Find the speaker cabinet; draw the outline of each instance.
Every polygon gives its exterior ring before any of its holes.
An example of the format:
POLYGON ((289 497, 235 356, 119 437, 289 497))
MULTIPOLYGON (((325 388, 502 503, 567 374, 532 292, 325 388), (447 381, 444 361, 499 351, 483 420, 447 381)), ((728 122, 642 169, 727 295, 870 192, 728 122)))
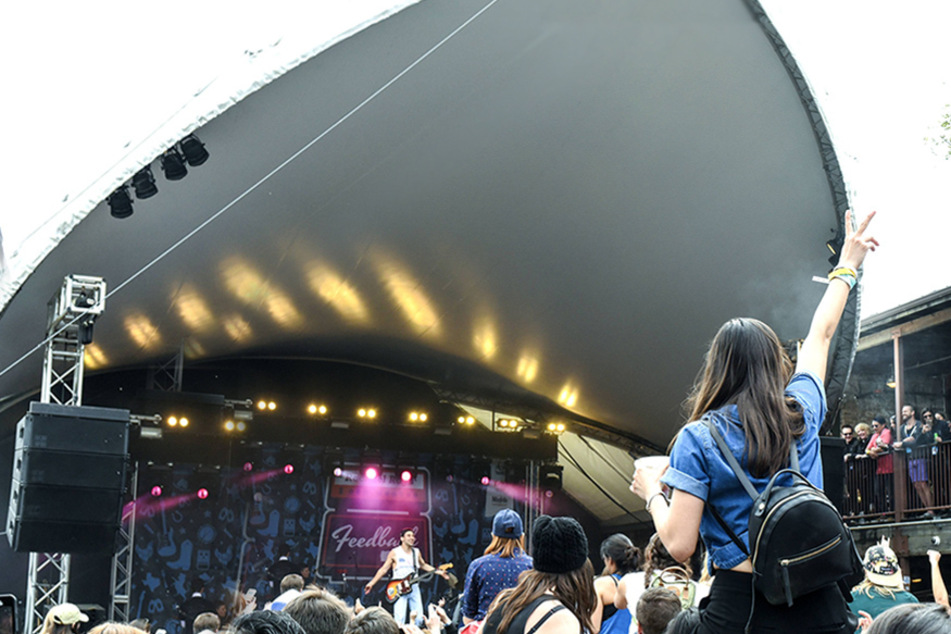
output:
POLYGON ((823 479, 823 488, 826 495, 839 511, 840 513, 844 512, 845 473, 843 460, 845 444, 843 439, 839 437, 820 436, 820 445, 823 479))
POLYGON ((31 402, 27 415, 17 425, 7 527, 7 534, 11 547, 17 552, 53 552, 62 553, 112 551, 121 518, 121 510, 125 488, 129 424, 129 411, 125 410, 31 402))

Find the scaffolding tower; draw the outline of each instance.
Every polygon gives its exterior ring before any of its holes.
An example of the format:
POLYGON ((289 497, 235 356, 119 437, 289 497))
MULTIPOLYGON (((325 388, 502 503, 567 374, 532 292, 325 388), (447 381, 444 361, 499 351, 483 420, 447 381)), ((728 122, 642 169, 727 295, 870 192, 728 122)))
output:
MULTIPOLYGON (((41 402, 81 407, 84 367, 84 347, 92 341, 93 325, 104 309, 106 296, 106 283, 101 277, 71 275, 66 277, 60 291, 48 302, 48 322, 41 388, 41 402)), ((30 553, 24 625, 24 634, 38 634, 42 629, 43 618, 50 607, 67 601, 71 555, 59 553, 30 553)))

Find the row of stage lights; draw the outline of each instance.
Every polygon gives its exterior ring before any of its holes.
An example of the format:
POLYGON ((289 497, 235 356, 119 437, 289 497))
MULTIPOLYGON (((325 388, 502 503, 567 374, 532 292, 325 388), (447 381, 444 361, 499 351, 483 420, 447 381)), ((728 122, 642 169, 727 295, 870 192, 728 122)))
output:
MULTIPOLYGON (((247 428, 247 421, 251 419, 250 412, 236 412, 235 416, 225 421, 223 427, 226 432, 244 432, 247 428)), ((511 418, 501 418, 496 423, 498 430, 508 432, 517 432, 526 427, 525 422, 511 418)), ((429 416, 427 412, 419 410, 412 410, 406 414, 406 420, 411 423, 423 423, 428 422, 429 416)), ((375 420, 378 416, 378 410, 373 407, 360 407, 355 413, 357 418, 363 420, 375 420)), ((311 403, 304 409, 308 414, 314 416, 325 416, 329 414, 329 409, 325 404, 311 403)), ((189 426, 189 419, 185 416, 170 415, 166 419, 167 426, 185 428, 189 426)), ((566 431, 566 425, 562 422, 549 422, 543 430, 549 434, 558 435, 566 431)), ((274 412, 279 408, 274 400, 259 400, 256 404, 257 409, 262 412, 274 412)), ((460 426, 473 427, 477 420, 471 415, 462 415, 457 418, 457 422, 460 426)))
MULTIPOLYGON (((166 180, 175 181, 183 179, 189 173, 186 164, 194 168, 205 163, 210 155, 196 135, 192 134, 187 136, 179 143, 163 153, 160 159, 161 168, 165 174, 166 180)), ((122 183, 107 199, 112 216, 121 220, 133 215, 133 201, 128 191, 129 183, 122 183)), ((136 199, 143 200, 151 197, 159 192, 150 164, 132 176, 131 183, 136 199)))

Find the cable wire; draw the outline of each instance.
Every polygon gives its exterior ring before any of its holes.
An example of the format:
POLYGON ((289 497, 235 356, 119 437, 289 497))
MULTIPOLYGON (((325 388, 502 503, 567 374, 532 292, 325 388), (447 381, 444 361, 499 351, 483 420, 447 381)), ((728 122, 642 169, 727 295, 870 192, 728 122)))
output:
MULTIPOLYGON (((500 0, 490 0, 488 3, 383 85, 322 132, 208 218, 106 294, 105 299, 110 298, 177 249, 218 218, 285 168, 313 146, 354 115, 422 62, 498 2, 500 0)), ((45 346, 54 338, 70 326, 76 323, 78 317, 47 337, 0 372, 0 378, 30 356, 45 346)))

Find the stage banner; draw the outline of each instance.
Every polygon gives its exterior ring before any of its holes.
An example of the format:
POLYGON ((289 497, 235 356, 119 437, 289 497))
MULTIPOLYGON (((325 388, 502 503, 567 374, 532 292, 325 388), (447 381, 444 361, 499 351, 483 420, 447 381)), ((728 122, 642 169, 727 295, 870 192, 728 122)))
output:
POLYGON ((330 512, 325 515, 322 528, 319 567, 319 575, 326 577, 340 577, 344 574, 350 577, 371 577, 384 562, 390 550, 399 546, 400 532, 407 527, 415 531, 417 545, 424 560, 431 563, 431 530, 429 517, 421 515, 410 516, 385 512, 340 513, 330 512))

